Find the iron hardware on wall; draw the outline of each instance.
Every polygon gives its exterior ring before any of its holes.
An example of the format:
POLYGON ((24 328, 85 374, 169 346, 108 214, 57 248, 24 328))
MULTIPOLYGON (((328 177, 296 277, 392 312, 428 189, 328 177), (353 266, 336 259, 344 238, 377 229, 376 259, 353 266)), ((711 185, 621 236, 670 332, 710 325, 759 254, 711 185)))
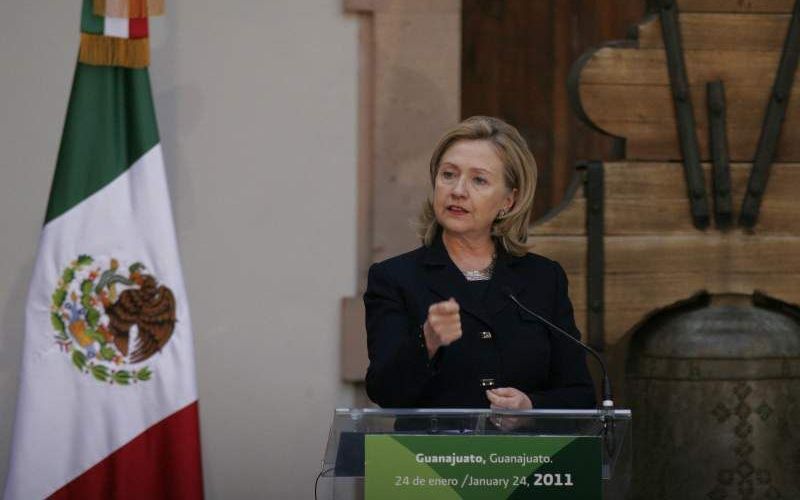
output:
POLYGON ((717 227, 723 230, 731 226, 732 219, 731 179, 726 128, 726 105, 723 81, 718 81, 707 83, 707 98, 709 114, 709 141, 713 165, 714 218, 717 227))
POLYGON ((603 163, 598 161, 591 161, 583 164, 579 167, 585 169, 585 194, 587 202, 586 208, 587 250, 587 308, 588 312, 587 333, 589 345, 597 351, 603 351, 605 346, 604 333, 604 190, 604 180, 603 163))
POLYGON ((667 63, 677 121, 679 139, 680 143, 693 223, 699 229, 705 229, 709 225, 710 217, 703 172, 700 163, 700 155, 693 109, 683 54, 678 16, 678 9, 674 0, 658 0, 662 32, 667 58, 667 63))
POLYGON ((798 62, 798 53, 800 49, 800 0, 797 0, 794 5, 792 17, 785 41, 770 100, 768 104, 757 147, 755 157, 739 219, 739 225, 748 228, 752 228, 757 224, 761 201, 765 191, 772 162, 774 158, 788 103, 798 62))

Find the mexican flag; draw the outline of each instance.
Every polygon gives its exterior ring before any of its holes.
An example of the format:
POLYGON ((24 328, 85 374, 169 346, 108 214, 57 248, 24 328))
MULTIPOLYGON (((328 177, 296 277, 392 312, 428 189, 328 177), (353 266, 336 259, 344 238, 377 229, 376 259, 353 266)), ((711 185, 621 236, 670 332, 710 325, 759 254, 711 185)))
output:
POLYGON ((201 498, 203 494, 192 330, 180 263, 147 67, 147 14, 159 11, 162 5, 151 0, 84 0, 80 52, 55 172, 27 302, 24 349, 19 395, 5 499, 68 498, 201 498))

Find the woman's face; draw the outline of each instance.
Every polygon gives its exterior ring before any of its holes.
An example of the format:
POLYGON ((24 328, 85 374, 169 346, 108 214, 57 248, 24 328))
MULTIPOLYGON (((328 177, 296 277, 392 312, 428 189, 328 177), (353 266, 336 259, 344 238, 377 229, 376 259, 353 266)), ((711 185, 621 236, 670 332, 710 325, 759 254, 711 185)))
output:
POLYGON ((516 190, 509 189, 504 178, 504 165, 490 142, 483 140, 460 140, 451 145, 442 156, 435 180, 433 202, 434 212, 437 220, 445 232, 455 236, 473 237, 489 237, 493 222, 501 210, 510 210, 515 200, 516 190))

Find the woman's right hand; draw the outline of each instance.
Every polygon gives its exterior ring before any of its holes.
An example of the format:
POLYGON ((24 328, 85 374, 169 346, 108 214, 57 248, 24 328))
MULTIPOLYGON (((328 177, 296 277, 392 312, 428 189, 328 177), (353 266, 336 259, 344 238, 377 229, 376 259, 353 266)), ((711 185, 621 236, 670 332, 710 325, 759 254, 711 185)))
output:
POLYGON ((428 312, 428 316, 423 326, 424 337, 429 359, 433 357, 439 347, 448 345, 459 339, 462 335, 460 316, 460 308, 455 299, 451 298, 448 300, 432 304, 429 308, 428 312))

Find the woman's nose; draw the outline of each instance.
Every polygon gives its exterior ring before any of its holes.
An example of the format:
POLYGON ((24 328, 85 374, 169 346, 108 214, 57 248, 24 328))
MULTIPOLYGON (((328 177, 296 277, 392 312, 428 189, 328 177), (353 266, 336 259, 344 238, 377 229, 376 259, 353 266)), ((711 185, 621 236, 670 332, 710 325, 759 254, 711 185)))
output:
POLYGON ((460 177, 453 187, 452 194, 455 196, 462 197, 466 195, 466 190, 465 181, 464 177, 460 177))

